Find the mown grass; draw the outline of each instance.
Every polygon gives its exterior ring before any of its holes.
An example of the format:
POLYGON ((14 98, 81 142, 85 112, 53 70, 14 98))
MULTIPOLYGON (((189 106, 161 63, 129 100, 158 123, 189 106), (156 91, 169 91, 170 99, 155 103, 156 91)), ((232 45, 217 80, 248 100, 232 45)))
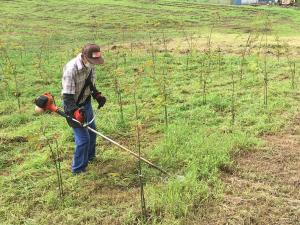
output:
MULTIPOLYGON (((1 177, 0 182, 1 192, 0 223, 7 224, 125 224, 140 223, 137 165, 136 161, 104 141, 99 140, 97 147, 97 162, 89 166, 88 172, 82 176, 72 176, 70 171, 73 149, 72 133, 62 117, 51 115, 34 115, 32 99, 46 91, 50 91, 55 95, 57 104, 60 105, 60 80, 63 65, 80 51, 80 47, 87 42, 97 42, 104 46, 105 65, 97 69, 97 85, 109 100, 96 119, 99 130, 128 147, 135 149, 135 129, 133 93, 135 75, 139 78, 138 99, 142 137, 142 153, 172 174, 184 175, 184 180, 172 176, 169 180, 151 168, 143 167, 146 185, 146 201, 150 214, 148 223, 176 224, 185 223, 185 218, 222 194, 222 184, 219 178, 219 170, 226 170, 232 166, 232 155, 241 150, 245 150, 261 144, 259 137, 264 134, 276 132, 296 113, 299 96, 298 89, 291 89, 291 71, 285 53, 281 50, 280 62, 276 60, 274 48, 268 46, 268 106, 264 105, 263 51, 258 55, 259 38, 255 43, 256 47, 247 58, 242 80, 240 77, 240 56, 245 44, 245 33, 256 32, 263 36, 263 25, 267 17, 273 25, 268 39, 273 40, 275 35, 299 37, 299 18, 298 11, 290 9, 214 6, 176 1, 59 1, 52 0, 47 2, 31 1, 8 1, 1 3, 1 23, 0 100, 1 155, 0 160, 1 177), (48 147, 43 140, 42 130, 46 131, 46 137, 57 139, 62 155, 62 169, 65 194, 63 200, 58 198, 55 170, 48 147), (217 49, 221 44, 214 43, 214 38, 231 37, 236 34, 234 51, 222 51, 220 64, 217 49), (187 50, 187 39, 192 38, 194 44, 206 38, 214 24, 211 55, 207 51, 208 46, 204 43, 206 52, 195 47, 187 50), (114 76, 118 76, 124 105, 124 124, 120 119, 118 102, 115 91, 114 76), (167 99, 166 103, 162 91, 163 71, 166 71, 167 99), (165 127, 164 104, 167 104, 169 125, 165 127), (206 102, 203 101, 203 79, 207 85, 206 102), (168 49, 164 51, 163 34, 167 37, 168 49), (21 109, 17 105, 16 92, 20 93, 21 109), (13 64, 9 64, 3 52, 7 52, 13 64), (290 24, 277 23, 286 18, 290 24), (16 73, 18 90, 12 72, 16 73), (216 13, 221 17, 216 23, 216 13), (235 85, 234 94, 232 88, 233 80, 235 85), (150 36, 154 48, 149 44, 150 36), (233 105, 235 117, 232 121, 233 105)), ((292 51, 298 61, 297 51, 292 51)), ((299 85, 297 69, 296 84, 299 85)))

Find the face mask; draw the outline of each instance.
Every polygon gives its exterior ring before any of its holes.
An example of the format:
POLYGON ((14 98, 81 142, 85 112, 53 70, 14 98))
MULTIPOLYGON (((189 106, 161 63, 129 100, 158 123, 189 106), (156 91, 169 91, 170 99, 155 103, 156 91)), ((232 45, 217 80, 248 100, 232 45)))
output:
POLYGON ((85 65, 86 67, 91 69, 95 68, 95 65, 88 62, 86 62, 85 65))

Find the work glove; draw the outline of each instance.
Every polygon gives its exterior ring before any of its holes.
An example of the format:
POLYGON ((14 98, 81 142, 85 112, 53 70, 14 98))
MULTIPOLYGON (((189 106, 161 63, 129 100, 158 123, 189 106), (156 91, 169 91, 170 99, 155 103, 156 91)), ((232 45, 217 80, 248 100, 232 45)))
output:
POLYGON ((100 94, 102 93, 100 92, 96 92, 94 95, 95 100, 98 102, 98 108, 100 108, 104 106, 106 102, 106 98, 100 94))
POLYGON ((79 109, 75 110, 73 115, 74 119, 78 120, 80 123, 84 123, 85 119, 85 111, 84 107, 80 107, 82 108, 77 108, 79 109))

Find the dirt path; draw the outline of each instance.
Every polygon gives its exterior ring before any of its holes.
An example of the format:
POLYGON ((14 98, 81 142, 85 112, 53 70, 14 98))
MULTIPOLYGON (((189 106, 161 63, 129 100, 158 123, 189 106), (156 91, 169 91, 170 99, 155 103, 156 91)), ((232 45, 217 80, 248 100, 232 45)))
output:
POLYGON ((264 137, 266 143, 265 147, 259 150, 243 152, 235 158, 237 166, 231 174, 223 173, 222 176, 226 188, 224 198, 213 206, 207 208, 203 214, 198 218, 194 220, 194 224, 254 224, 269 225, 273 224, 284 225, 289 224, 300 225, 300 113, 292 124, 278 134, 264 137))
MULTIPOLYGON (((245 50, 245 44, 247 41, 249 34, 240 35, 230 34, 226 34, 214 33, 212 36, 212 49, 217 52, 219 48, 222 53, 242 55, 245 50)), ((286 53, 285 52, 284 47, 287 43, 289 47, 289 55, 295 57, 300 56, 300 36, 293 37, 281 37, 279 42, 281 46, 280 52, 280 56, 284 58, 286 53)), ((181 54, 187 54, 189 51, 191 43, 187 41, 185 37, 180 38, 168 38, 166 41, 168 51, 173 52, 178 52, 181 54)), ((204 36, 198 37, 193 37, 192 45, 194 50, 198 50, 202 52, 208 48, 207 43, 207 36, 204 36)), ((120 49, 131 49, 131 43, 116 43, 113 45, 103 46, 104 51, 120 49)), ((276 45, 278 44, 275 37, 269 37, 268 43, 270 46, 269 50, 269 54, 275 57, 277 56, 277 52, 276 45)), ((140 51, 149 51, 150 47, 148 41, 144 42, 138 42, 132 44, 133 49, 137 49, 140 51)), ((162 40, 157 40, 154 44, 155 48, 161 52, 165 50, 162 40)), ((252 44, 251 53, 258 51, 259 45, 259 38, 252 44)), ((248 48, 247 54, 249 54, 249 48, 248 48)))

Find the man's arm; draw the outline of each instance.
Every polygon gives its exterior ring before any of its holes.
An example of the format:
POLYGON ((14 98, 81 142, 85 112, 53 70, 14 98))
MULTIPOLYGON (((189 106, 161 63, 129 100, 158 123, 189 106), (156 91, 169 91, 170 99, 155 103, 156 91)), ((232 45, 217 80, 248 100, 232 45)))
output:
POLYGON ((64 68, 64 70, 62 80, 62 89, 63 99, 64 109, 67 114, 72 115, 77 108, 78 110, 78 106, 76 105, 75 98, 75 84, 74 77, 75 73, 73 70, 66 68, 64 68))
POLYGON ((106 101, 106 99, 102 94, 100 91, 98 91, 95 85, 96 76, 95 74, 95 70, 93 70, 92 73, 92 78, 91 82, 90 89, 92 93, 92 97, 97 101, 99 105, 98 107, 103 107, 106 101))
POLYGON ((75 102, 74 95, 75 94, 63 94, 63 99, 64 109, 67 114, 72 115, 73 115, 74 111, 78 109, 78 107, 75 102))
POLYGON ((92 73, 90 87, 91 93, 94 99, 95 99, 96 92, 97 93, 102 93, 98 91, 95 84, 96 80, 96 76, 95 69, 92 69, 92 73))

